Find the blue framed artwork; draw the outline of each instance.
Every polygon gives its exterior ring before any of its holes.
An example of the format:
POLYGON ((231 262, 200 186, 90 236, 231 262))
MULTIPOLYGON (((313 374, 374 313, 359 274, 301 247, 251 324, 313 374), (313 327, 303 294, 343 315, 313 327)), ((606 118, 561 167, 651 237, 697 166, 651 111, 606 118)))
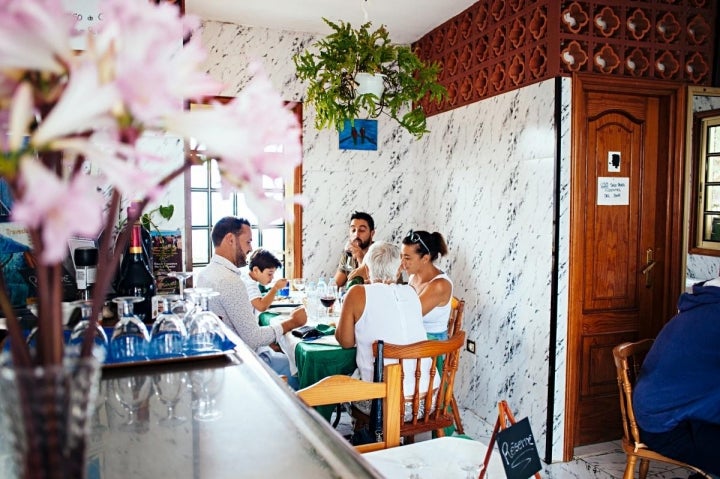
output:
POLYGON ((343 128, 339 133, 339 148, 343 150, 360 150, 377 151, 377 120, 359 119, 355 119, 351 127, 350 120, 344 120, 343 128))

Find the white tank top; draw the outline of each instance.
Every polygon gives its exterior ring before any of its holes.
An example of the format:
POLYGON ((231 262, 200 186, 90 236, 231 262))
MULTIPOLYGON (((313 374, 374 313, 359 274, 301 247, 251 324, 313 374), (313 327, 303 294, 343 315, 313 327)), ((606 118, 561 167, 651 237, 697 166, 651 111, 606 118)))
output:
MULTIPOLYGON (((373 381, 373 372, 374 358, 371 345, 378 340, 400 345, 409 344, 428 339, 422 323, 422 311, 418 296, 414 289, 408 285, 373 283, 364 286, 366 295, 365 309, 355 326, 355 336, 357 348, 356 359, 361 379, 367 381, 373 381)), ((406 396, 414 393, 415 362, 407 360, 404 365, 404 376, 403 391, 406 396)), ((422 362, 423 372, 420 385, 422 391, 427 390, 430 362, 428 358, 422 362)), ((439 376, 435 375, 435 388, 439 383, 439 376)), ((385 364, 398 362, 394 360, 385 360, 385 364)))
POLYGON ((440 273, 430 280, 428 284, 433 281, 440 279, 445 279, 450 283, 451 289, 450 300, 448 300, 447 304, 442 306, 437 306, 428 312, 423 318, 423 322, 425 329, 428 333, 442 333, 447 331, 448 327, 448 323, 451 311, 453 290, 453 284, 448 275, 444 273, 440 273))

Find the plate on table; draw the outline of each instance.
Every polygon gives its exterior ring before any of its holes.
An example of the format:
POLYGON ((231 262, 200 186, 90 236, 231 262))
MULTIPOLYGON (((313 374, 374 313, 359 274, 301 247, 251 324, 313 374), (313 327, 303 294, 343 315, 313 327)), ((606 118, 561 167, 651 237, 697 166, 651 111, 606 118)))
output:
POLYGON ((274 304, 269 307, 268 312, 271 312, 281 314, 290 314, 294 310, 301 306, 300 304, 290 304, 284 303, 286 304, 274 304))

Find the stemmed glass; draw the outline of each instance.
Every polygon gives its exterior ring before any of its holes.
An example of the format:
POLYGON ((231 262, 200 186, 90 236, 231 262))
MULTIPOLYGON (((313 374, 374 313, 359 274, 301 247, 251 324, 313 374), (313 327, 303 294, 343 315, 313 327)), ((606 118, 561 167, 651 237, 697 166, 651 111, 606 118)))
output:
POLYGON ((185 349, 188 354, 197 354, 218 352, 222 352, 226 337, 221 320, 216 314, 209 310, 209 298, 220 295, 214 291, 198 293, 200 298, 200 310, 193 313, 188 326, 188 332, 185 349))
POLYGON ((211 369, 195 370, 191 372, 191 381, 193 396, 193 419, 200 421, 211 421, 219 419, 222 414, 216 407, 216 396, 223 386, 224 380, 224 369, 223 368, 211 369))
POLYGON ((293 287, 295 290, 300 292, 301 293, 304 291, 305 287, 305 278, 293 278, 291 282, 293 287))
POLYGON ((154 323, 150 335, 150 357, 155 358, 164 358, 184 356, 183 351, 184 345, 187 335, 187 330, 182 320, 171 308, 171 302, 182 298, 178 295, 161 295, 163 303, 163 311, 158 317, 154 323))
POLYGON ((187 312, 191 310, 193 305, 185 296, 185 288, 187 279, 193 276, 193 272, 180 272, 175 271, 167 273, 167 276, 178 280, 178 286, 179 300, 172 305, 172 312, 183 318, 187 312))
MULTIPOLYGON (((81 319, 72 330, 68 342, 69 349, 70 354, 79 356, 86 333, 90 326, 90 317, 92 313, 92 302, 87 300, 80 300, 72 303, 73 306, 80 307, 81 313, 81 319)), ((92 334, 94 335, 94 343, 93 354, 101 364, 105 359, 108 353, 108 339, 104 330, 98 321, 95 326, 95 330, 92 334)))
POLYGON ((133 315, 133 304, 145 300, 141 297, 127 296, 112 299, 118 306, 122 312, 118 322, 115 326, 110 340, 109 355, 110 362, 122 362, 142 360, 147 359, 150 339, 147 328, 137 315, 133 315))
POLYGON ((177 426, 185 422, 187 418, 176 414, 175 409, 184 392, 188 390, 188 379, 186 372, 178 372, 174 373, 166 373, 153 376, 153 384, 158 398, 167 408, 167 415, 159 420, 158 424, 165 427, 172 427, 177 426))
POLYGON ((140 409, 149 399, 152 389, 152 382, 149 376, 145 375, 135 375, 115 379, 113 383, 113 389, 115 397, 128 413, 127 421, 119 427, 120 429, 132 432, 146 432, 148 429, 147 419, 139 418, 138 413, 140 409))
POLYGON ((193 288, 185 288, 184 293, 187 298, 186 305, 187 310, 182 319, 187 329, 194 313, 201 311, 200 304, 200 298, 202 294, 209 293, 213 291, 211 288, 206 288, 197 287, 193 288))
POLYGON ((320 297, 320 301, 326 309, 325 313, 325 317, 328 318, 330 317, 330 311, 337 297, 337 286, 334 284, 329 284, 326 288, 324 293, 322 293, 320 297))

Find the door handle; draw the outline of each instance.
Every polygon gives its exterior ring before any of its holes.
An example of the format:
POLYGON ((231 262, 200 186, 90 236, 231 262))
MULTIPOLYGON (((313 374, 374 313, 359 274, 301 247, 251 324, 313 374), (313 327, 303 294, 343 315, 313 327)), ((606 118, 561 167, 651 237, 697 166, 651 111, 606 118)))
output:
POLYGON ((648 248, 646 251, 646 264, 641 272, 645 277, 645 284, 646 288, 651 288, 653 283, 652 278, 654 277, 650 273, 657 263, 654 259, 654 252, 652 248, 648 248))
POLYGON ((655 261, 652 261, 644 267, 641 272, 644 275, 646 275, 655 267, 656 263, 655 261))

